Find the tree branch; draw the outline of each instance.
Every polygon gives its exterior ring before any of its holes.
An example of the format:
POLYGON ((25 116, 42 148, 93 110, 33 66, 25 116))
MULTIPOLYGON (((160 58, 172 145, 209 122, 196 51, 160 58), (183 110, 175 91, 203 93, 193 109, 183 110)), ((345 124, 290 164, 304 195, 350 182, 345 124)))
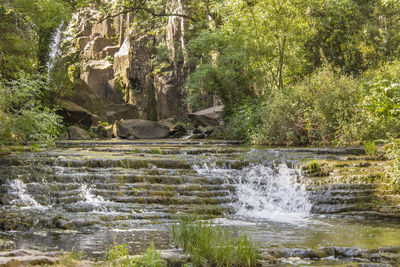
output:
POLYGON ((121 11, 115 14, 111 15, 109 15, 100 20, 100 22, 102 22, 107 19, 116 17, 122 14, 127 14, 133 12, 136 14, 138 11, 144 11, 151 14, 152 16, 159 17, 166 17, 173 16, 185 18, 192 20, 194 19, 190 16, 184 14, 166 13, 158 13, 153 10, 150 9, 145 7, 131 7, 133 8, 128 8, 121 11))

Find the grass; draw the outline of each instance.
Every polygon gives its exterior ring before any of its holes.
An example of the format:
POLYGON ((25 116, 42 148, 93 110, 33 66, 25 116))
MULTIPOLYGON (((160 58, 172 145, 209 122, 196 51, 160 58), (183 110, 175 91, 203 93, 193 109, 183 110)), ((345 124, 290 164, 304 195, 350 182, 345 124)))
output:
POLYGON ((184 249, 190 256, 193 266, 214 266, 218 267, 227 266, 258 266, 257 262, 260 256, 259 248, 244 235, 235 236, 224 228, 220 226, 216 226, 209 222, 195 221, 187 217, 183 217, 176 221, 172 225, 172 235, 174 243, 184 249))

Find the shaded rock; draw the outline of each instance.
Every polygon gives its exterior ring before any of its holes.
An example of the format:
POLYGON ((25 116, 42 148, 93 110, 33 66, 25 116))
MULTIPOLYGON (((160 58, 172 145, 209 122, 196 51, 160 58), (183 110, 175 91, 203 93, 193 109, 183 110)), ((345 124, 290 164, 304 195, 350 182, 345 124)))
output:
POLYGON ((112 136, 113 126, 111 125, 104 126, 100 125, 97 127, 92 127, 92 130, 95 135, 99 138, 104 139, 108 139, 112 138, 112 136))
POLYGON ((59 138, 59 139, 78 140, 86 140, 91 139, 87 132, 80 128, 76 126, 71 126, 67 128, 67 129, 59 138))
POLYGON ((188 116, 191 119, 196 123, 201 126, 205 127, 212 126, 218 126, 222 124, 222 114, 224 106, 220 104, 220 106, 213 107, 206 109, 193 113, 189 113, 188 116))
POLYGON ((22 250, 17 250, 6 252, 0 252, 0 266, 11 267, 15 266, 40 265, 48 264, 50 265, 58 263, 60 259, 59 257, 59 253, 55 252, 49 252, 45 253, 38 251, 32 250, 28 250, 20 249, 22 250))
POLYGON ((160 139, 168 137, 170 130, 168 127, 155 122, 144 120, 130 119, 132 120, 125 120, 115 122, 113 128, 113 136, 121 138, 128 138, 130 135, 136 139, 160 139))
POLYGON ((182 122, 178 120, 176 116, 170 118, 162 120, 157 123, 159 123, 166 126, 170 128, 170 136, 175 138, 179 138, 184 136, 188 133, 187 132, 186 128, 181 124, 183 124, 182 122))
POLYGON ((133 105, 124 103, 125 104, 111 104, 107 105, 106 110, 107 108, 107 120, 109 123, 113 123, 118 120, 123 119, 134 119, 138 118, 139 114, 137 107, 133 105))
POLYGON ((179 124, 177 125, 173 128, 172 129, 170 133, 170 137, 171 136, 175 138, 180 138, 186 135, 187 135, 187 130, 181 125, 179 124))
POLYGON ((159 75, 154 78, 154 84, 156 96, 156 109, 158 118, 167 118, 172 116, 176 116, 180 118, 185 118, 187 113, 186 107, 183 104, 183 91, 182 86, 178 79, 171 70, 164 75, 159 75))
POLYGON ((59 114, 64 117, 64 121, 69 124, 78 124, 83 125, 87 127, 96 127, 99 125, 99 121, 106 121, 106 105, 109 104, 108 100, 97 96, 93 94, 91 90, 86 83, 86 82, 80 79, 76 79, 74 82, 74 86, 69 94, 65 96, 61 100, 61 110, 59 114))
POLYGON ((58 113, 64 118, 64 122, 71 124, 79 124, 84 126, 89 127, 93 125, 98 125, 99 121, 103 121, 103 119, 97 115, 93 114, 88 110, 87 109, 80 106, 75 103, 68 100, 62 100, 60 105, 61 109, 58 113))
POLYGON ((196 128, 193 130, 193 134, 203 134, 202 130, 198 128, 196 128))
POLYGON ((194 134, 189 137, 189 139, 204 139, 205 138, 204 134, 200 133, 201 134, 194 134))

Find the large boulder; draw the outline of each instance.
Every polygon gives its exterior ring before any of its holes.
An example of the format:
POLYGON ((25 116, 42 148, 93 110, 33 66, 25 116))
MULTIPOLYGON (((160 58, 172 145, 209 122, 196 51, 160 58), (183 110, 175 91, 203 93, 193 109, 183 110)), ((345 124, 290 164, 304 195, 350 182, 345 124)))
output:
POLYGON ((222 118, 222 114, 224 106, 220 105, 221 106, 217 106, 209 108, 193 113, 189 113, 188 116, 191 119, 197 124, 204 127, 214 126, 218 126, 222 124, 223 122, 222 118))
POLYGON ((126 120, 116 121, 113 126, 113 135, 120 138, 127 139, 160 139, 169 137, 170 130, 167 126, 154 122, 146 120, 130 119, 132 120, 126 120))

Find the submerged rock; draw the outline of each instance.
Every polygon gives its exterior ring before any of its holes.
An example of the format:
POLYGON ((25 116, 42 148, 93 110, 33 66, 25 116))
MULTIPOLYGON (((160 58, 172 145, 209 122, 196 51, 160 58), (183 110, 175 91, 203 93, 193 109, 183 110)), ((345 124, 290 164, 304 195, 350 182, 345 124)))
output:
POLYGON ((131 120, 125 120, 115 122, 113 128, 113 135, 120 138, 127 139, 160 139, 169 137, 170 129, 166 126, 152 121, 142 120, 133 119, 131 120))

